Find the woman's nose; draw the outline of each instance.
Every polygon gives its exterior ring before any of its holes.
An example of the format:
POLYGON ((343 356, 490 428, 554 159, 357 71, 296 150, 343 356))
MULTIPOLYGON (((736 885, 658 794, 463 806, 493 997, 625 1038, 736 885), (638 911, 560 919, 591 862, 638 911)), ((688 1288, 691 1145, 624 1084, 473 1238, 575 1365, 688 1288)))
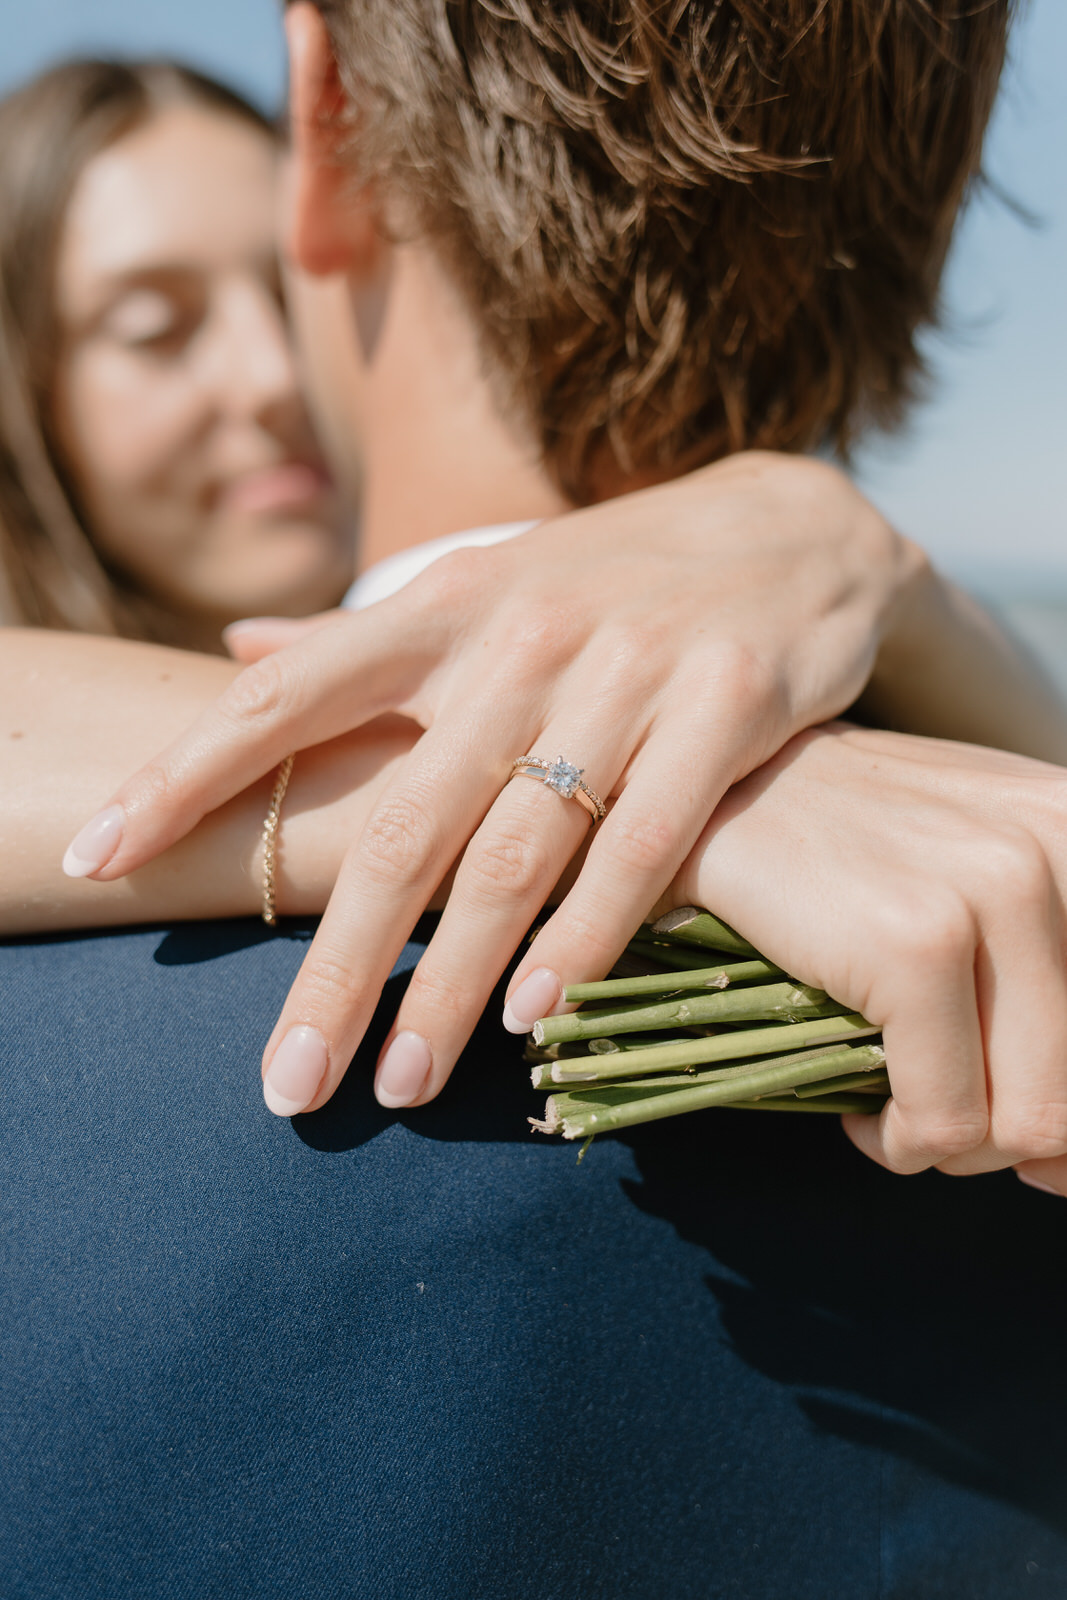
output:
POLYGON ((234 417, 253 418, 269 425, 273 413, 290 409, 297 400, 298 388, 293 349, 283 312, 270 290, 264 285, 234 285, 225 307, 220 338, 217 345, 215 378, 223 411, 234 417))

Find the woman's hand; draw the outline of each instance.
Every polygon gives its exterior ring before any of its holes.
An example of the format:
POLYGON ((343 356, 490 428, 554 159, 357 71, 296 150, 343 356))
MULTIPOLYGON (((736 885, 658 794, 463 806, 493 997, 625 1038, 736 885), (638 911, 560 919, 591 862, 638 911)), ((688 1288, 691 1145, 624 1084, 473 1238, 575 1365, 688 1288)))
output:
POLYGON ((669 902, 711 905, 774 962, 861 1013, 883 1029, 892 1098, 879 1118, 847 1117, 846 1131, 861 1150, 893 1171, 907 1174, 932 1165, 959 1175, 1026 1163, 1019 1175, 1067 1194, 1067 771, 987 749, 835 725, 802 735, 726 797, 680 875, 669 902))
MULTIPOLYGON (((842 712, 862 691, 890 612, 926 566, 837 471, 817 463, 761 455, 734 458, 684 480, 543 525, 509 544, 447 556, 394 597, 358 615, 338 617, 246 670, 189 732, 114 794, 124 822, 119 842, 92 876, 117 879, 150 860, 285 757, 393 711, 426 729, 354 839, 322 924, 265 1054, 269 1073, 281 1040, 297 1026, 305 1055, 285 1072, 289 1100, 312 1110, 330 1097, 352 1056, 408 932, 453 864, 460 862, 441 926, 416 972, 395 1024, 400 1043, 378 1072, 378 1095, 388 1104, 422 1103, 440 1090, 507 960, 589 830, 587 813, 537 782, 507 779, 515 756, 567 757, 602 796, 618 796, 571 889, 532 947, 532 964, 575 980, 600 975, 677 872, 723 793, 806 726, 842 712)), ((511 996, 509 1022, 517 1029, 556 1002, 542 983, 511 996)))
MULTIPOLYGON (((59 856, 85 810, 86 798, 103 799, 132 767, 148 758, 163 737, 178 735, 234 679, 235 667, 219 658, 142 642, 42 629, 0 628, 0 750, 0 861, 0 937, 67 929, 258 914, 262 903, 261 832, 273 779, 252 786, 212 813, 171 851, 113 885, 73 881, 58 871, 59 856)), ((326 904, 348 845, 419 735, 414 725, 397 718, 384 718, 305 753, 286 796, 284 837, 277 861, 279 898, 292 914, 318 914, 326 904)))

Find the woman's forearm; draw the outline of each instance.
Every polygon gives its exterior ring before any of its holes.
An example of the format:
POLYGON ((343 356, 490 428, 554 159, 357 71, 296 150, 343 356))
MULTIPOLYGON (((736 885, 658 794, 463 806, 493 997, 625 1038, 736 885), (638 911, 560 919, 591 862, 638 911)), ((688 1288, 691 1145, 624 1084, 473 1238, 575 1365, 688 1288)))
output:
POLYGON ((1067 704, 1039 663, 970 596, 936 572, 920 554, 890 613, 872 676, 856 710, 872 726, 1000 748, 1067 766, 1067 704))
MULTIPOLYGON (((0 631, 0 747, 5 752, 0 774, 0 935, 161 920, 255 914, 260 908, 260 834, 272 784, 269 776, 205 818, 185 840, 121 882, 106 884, 66 878, 59 867, 65 847, 94 809, 105 802, 125 775, 157 753, 216 697, 239 669, 222 660, 145 644, 44 631, 4 629, 0 631)), ((393 765, 411 745, 415 729, 395 718, 300 755, 286 799, 279 855, 278 904, 283 913, 311 913, 324 907, 346 846, 393 765)))
MULTIPOLYGON (((251 914, 260 908, 259 835, 270 792, 270 775, 206 817, 191 837, 119 882, 71 881, 58 868, 66 844, 130 772, 144 765, 214 702, 239 669, 225 661, 143 644, 34 630, 0 630, 0 672, 5 687, 0 713, 0 848, 5 869, 0 880, 0 934, 166 919, 251 914)), ((865 720, 900 730, 997 746, 1067 765, 1067 710, 1042 672, 975 602, 937 575, 917 550, 886 623, 874 673, 858 709, 865 720)), ((417 731, 408 723, 380 720, 368 728, 301 754, 286 805, 280 872, 280 906, 286 912, 314 912, 325 906, 344 851, 417 731)))

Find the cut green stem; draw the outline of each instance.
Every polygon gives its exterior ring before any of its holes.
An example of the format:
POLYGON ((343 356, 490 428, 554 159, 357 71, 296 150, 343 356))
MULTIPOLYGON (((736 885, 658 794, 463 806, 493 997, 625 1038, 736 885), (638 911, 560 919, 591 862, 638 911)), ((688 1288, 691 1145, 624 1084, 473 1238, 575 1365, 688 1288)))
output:
MULTIPOLYGON (((871 1080, 880 1080, 884 1075, 884 1051, 880 1043, 824 1044, 809 1049, 793 1051, 762 1059, 734 1061, 725 1066, 644 1077, 644 1056, 638 1052, 630 1053, 627 1072, 604 1080, 597 1072, 599 1065, 595 1058, 586 1058, 588 1065, 583 1069, 581 1058, 569 1057, 565 1076, 555 1074, 556 1063, 539 1063, 531 1069, 531 1082, 535 1088, 552 1089, 561 1085, 606 1082, 618 1087, 660 1089, 693 1087, 704 1083, 737 1082, 738 1074, 749 1068, 791 1064, 797 1067, 810 1062, 839 1061, 842 1051, 848 1051, 853 1077, 866 1089, 871 1080)), ((819 1081, 804 1081, 803 1093, 819 1093, 819 1081)))
POLYGON ((652 937, 669 935, 672 940, 743 956, 759 957, 759 952, 728 925, 710 913, 695 907, 682 907, 671 911, 651 925, 652 937))
MULTIPOLYGON (((801 1098, 816 1097, 831 1089, 835 1092, 857 1092, 888 1097, 891 1091, 888 1073, 883 1069, 864 1072, 859 1070, 855 1075, 836 1080, 831 1084, 814 1083, 796 1087, 795 1093, 801 1098)), ((880 1052, 884 1061, 884 1051, 880 1052)))
POLYGON ((708 967, 718 965, 723 957, 710 950, 703 952, 698 946, 670 943, 665 940, 654 940, 650 935, 646 938, 639 936, 630 942, 619 964, 625 958, 627 962, 650 964, 657 967, 689 970, 702 966, 708 967))
POLYGON ((623 1084, 599 1084, 554 1094, 547 1100, 545 1120, 533 1122, 541 1131, 560 1132, 569 1139, 610 1131, 695 1110, 780 1096, 802 1084, 853 1074, 856 1066, 856 1052, 848 1047, 797 1062, 794 1056, 747 1063, 717 1078, 680 1088, 623 1084))
POLYGON ((794 1097, 767 1098, 751 1101, 732 1102, 720 1108, 724 1110, 759 1111, 778 1111, 840 1115, 845 1114, 879 1114, 885 1103, 885 1097, 855 1093, 829 1093, 816 1098, 803 1099, 794 1097))
POLYGON ((564 999, 582 1008, 570 1014, 538 1020, 526 1045, 534 1086, 549 1091, 543 1119, 530 1119, 536 1129, 587 1142, 598 1134, 709 1107, 791 1111, 809 1114, 878 1113, 891 1094, 879 1029, 818 989, 805 986, 768 961, 725 922, 695 907, 682 907, 639 931, 615 969, 625 975, 567 987, 564 999))
POLYGON ((873 1037, 880 1031, 856 1013, 798 1023, 724 1032, 710 1037, 686 1039, 638 1051, 606 1056, 573 1057, 550 1064, 553 1083, 615 1081, 638 1075, 677 1071, 685 1067, 740 1060, 763 1056, 774 1057, 807 1050, 815 1046, 873 1037))
POLYGON ((573 985, 564 988, 564 999, 570 1003, 597 1000, 609 1000, 693 990, 722 990, 731 985, 742 983, 757 983, 786 976, 781 969, 762 959, 732 964, 697 968, 573 985))
POLYGON ((786 982, 757 984, 711 993, 691 993, 654 1004, 588 1008, 577 1012, 540 1019, 533 1027, 533 1041, 538 1047, 563 1041, 654 1030, 778 1019, 787 1024, 809 1018, 843 1015, 847 1008, 828 998, 824 992, 786 982))

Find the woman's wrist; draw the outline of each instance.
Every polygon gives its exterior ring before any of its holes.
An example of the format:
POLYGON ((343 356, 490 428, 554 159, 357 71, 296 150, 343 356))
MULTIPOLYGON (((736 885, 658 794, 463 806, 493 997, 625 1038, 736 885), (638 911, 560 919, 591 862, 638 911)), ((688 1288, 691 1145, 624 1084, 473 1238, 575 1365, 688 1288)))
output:
POLYGON ((1067 703, 1040 666, 973 597, 939 573, 919 547, 905 539, 905 575, 887 617, 871 679, 855 710, 861 721, 906 732, 1003 748, 1044 760, 1067 765, 1067 703))

